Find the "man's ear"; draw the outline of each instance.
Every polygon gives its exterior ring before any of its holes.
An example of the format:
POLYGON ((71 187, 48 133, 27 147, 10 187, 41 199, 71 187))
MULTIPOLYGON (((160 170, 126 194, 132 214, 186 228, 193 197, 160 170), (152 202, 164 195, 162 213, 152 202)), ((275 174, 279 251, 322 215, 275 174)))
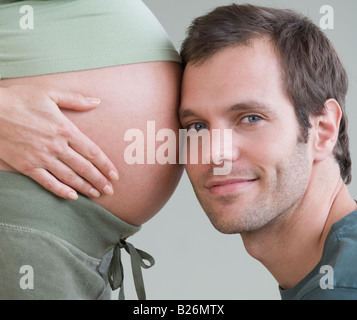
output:
POLYGON ((340 124, 342 113, 340 106, 335 99, 327 99, 324 104, 324 114, 317 116, 313 118, 314 135, 314 139, 313 143, 315 158, 316 161, 321 161, 325 159, 331 155, 338 138, 340 124))

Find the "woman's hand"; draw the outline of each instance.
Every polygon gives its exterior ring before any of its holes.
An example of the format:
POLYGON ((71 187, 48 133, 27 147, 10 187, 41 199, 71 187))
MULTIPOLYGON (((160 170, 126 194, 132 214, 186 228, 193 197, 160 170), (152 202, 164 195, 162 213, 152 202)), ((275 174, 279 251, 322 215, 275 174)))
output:
POLYGON ((100 103, 99 99, 93 98, 87 98, 79 94, 65 91, 59 91, 37 86, 13 86, 8 88, 0 88, 0 159, 17 171, 32 178, 48 190, 61 197, 69 199, 77 199, 77 191, 90 197, 99 197, 101 193, 112 194, 113 190, 110 180, 118 180, 118 172, 112 163, 99 147, 87 137, 60 111, 59 107, 79 111, 88 111, 97 107, 100 103))

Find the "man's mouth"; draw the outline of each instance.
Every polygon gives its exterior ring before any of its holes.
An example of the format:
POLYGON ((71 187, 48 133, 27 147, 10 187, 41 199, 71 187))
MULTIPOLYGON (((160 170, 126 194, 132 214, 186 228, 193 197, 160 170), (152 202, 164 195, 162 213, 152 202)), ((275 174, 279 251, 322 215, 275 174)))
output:
POLYGON ((242 191, 249 186, 251 186, 258 179, 254 179, 236 178, 238 179, 233 179, 219 180, 217 179, 209 181, 206 185, 206 187, 209 191, 211 194, 220 195, 236 193, 242 191))

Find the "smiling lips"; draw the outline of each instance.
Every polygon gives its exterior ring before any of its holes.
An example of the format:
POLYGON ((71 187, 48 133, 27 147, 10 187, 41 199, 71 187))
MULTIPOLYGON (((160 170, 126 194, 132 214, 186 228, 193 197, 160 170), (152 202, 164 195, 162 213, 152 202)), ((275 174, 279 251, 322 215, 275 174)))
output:
POLYGON ((257 179, 230 179, 228 180, 213 180, 206 184, 206 188, 208 189, 210 193, 217 195, 231 194, 240 191, 254 183, 257 179))

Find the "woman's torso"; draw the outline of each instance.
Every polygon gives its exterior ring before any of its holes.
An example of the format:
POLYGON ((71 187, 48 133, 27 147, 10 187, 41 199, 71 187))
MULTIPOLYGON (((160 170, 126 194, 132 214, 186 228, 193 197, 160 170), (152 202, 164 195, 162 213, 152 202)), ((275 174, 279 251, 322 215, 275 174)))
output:
MULTIPOLYGON (((99 97, 102 103, 94 110, 87 112, 79 112, 63 110, 66 116, 76 124, 80 130, 101 147, 118 169, 120 177, 119 181, 113 183, 114 195, 101 197, 93 200, 111 212, 127 222, 137 225, 144 223, 160 210, 172 194, 178 183, 182 173, 182 168, 176 164, 147 164, 146 157, 147 121, 154 121, 156 132, 166 128, 178 132, 179 126, 177 114, 181 68, 179 64, 172 62, 152 62, 89 70, 40 76, 1 80, 0 85, 4 87, 14 85, 41 85, 53 88, 71 90, 87 96, 99 97), (128 164, 123 151, 135 141, 124 141, 125 133, 130 129, 138 129, 145 136, 144 145, 145 151, 144 164, 128 164)), ((0 162, 0 170, 11 170, 4 164, 0 162)), ((163 142, 155 142, 157 149, 163 142)), ((157 138, 150 136, 151 141, 157 138)))
MULTIPOLYGON (((124 141, 125 132, 130 129, 138 129, 146 136, 147 120, 155 121, 156 131, 166 128, 178 131, 177 109, 178 105, 181 68, 178 55, 163 28, 147 7, 139 0, 74 0, 70 1, 58 0, 49 1, 12 1, 0 5, 0 79, 0 86, 8 86, 18 84, 26 84, 50 86, 54 89, 68 89, 88 96, 101 98, 102 102, 94 111, 81 113, 62 110, 85 134, 100 146, 118 168, 120 180, 112 185, 115 192, 113 196, 103 196, 95 201, 127 222, 138 225, 148 220, 164 205, 174 190, 182 173, 182 169, 179 165, 143 164, 129 165, 124 157, 124 151, 132 142, 124 141), (33 8, 33 28, 26 29, 26 20, 31 11, 21 11, 20 7, 25 4, 33 8)), ((0 169, 12 170, 2 162, 0 169)), ((156 142, 157 147, 164 142, 156 142)))

